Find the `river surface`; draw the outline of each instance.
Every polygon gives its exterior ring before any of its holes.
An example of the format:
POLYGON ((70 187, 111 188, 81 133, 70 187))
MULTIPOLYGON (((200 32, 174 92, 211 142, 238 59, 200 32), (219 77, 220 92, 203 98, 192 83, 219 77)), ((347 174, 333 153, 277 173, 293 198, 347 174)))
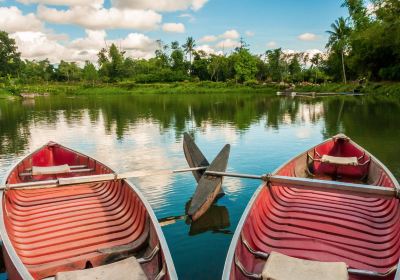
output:
MULTIPOLYGON (((396 176, 400 179, 400 100, 389 97, 330 97, 318 99, 289 98, 264 95, 241 94, 201 95, 188 95, 90 96, 82 97, 45 97, 12 101, 0 99, 0 179, 17 159, 51 140, 55 141, 96 158, 118 171, 139 170, 153 171, 187 167, 182 148, 183 132, 189 132, 210 162, 226 142, 232 144, 228 170, 234 172, 261 174, 272 171, 295 155, 331 136, 341 132, 346 134, 381 160, 396 176)), ((162 227, 180 279, 220 279, 226 254, 234 231, 243 211, 259 182, 245 179, 225 178, 223 186, 226 195, 219 200, 199 223, 189 225, 184 220, 162 227)), ((149 201, 158 218, 185 214, 185 206, 195 191, 196 183, 190 172, 185 174, 153 176, 132 179, 149 201)))

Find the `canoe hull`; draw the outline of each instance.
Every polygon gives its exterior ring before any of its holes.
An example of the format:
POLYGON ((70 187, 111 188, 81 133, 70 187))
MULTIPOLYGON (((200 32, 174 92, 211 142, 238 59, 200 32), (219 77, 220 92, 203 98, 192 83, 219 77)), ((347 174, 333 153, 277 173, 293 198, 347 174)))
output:
MULTIPOLYGON (((266 254, 275 251, 294 257, 319 261, 344 261, 352 268, 381 273, 385 273, 396 265, 400 254, 400 250, 395 246, 396 237, 392 237, 393 243, 383 236, 376 238, 374 234, 379 236, 385 233, 397 232, 397 217, 398 201, 394 199, 371 198, 339 193, 331 193, 320 191, 311 191, 297 190, 288 186, 275 186, 269 187, 263 183, 252 197, 244 212, 233 237, 226 260, 222 279, 249 279, 249 274, 260 275, 266 260, 266 254), (376 246, 376 244, 388 240, 388 245, 376 246), (379 220, 378 215, 388 218, 379 220), (396 248, 390 248, 392 244, 396 248), (379 263, 380 267, 375 264, 379 263)), ((325 170, 320 166, 315 166, 315 171, 327 171, 327 180, 333 177, 346 181, 361 181, 365 184, 373 184, 382 186, 399 188, 399 184, 387 168, 369 153, 355 143, 349 140, 342 151, 346 153, 353 149, 353 153, 359 153, 361 164, 368 161, 368 177, 360 176, 360 171, 352 167, 332 171, 330 166, 325 170), (361 158, 365 151, 364 159, 361 158)), ((330 139, 292 159, 273 172, 274 175, 301 177, 311 176, 307 173, 314 164, 307 161, 307 153, 312 156, 315 151, 319 152, 328 151, 334 151, 334 139, 330 139)), ((365 279, 361 276, 350 274, 350 279, 365 279)), ((393 279, 394 273, 389 276, 382 279, 393 279)), ((321 173, 315 172, 316 176, 326 176, 321 173)))
MULTIPOLYGON (((11 279, 40 279, 53 276, 58 272, 95 267, 120 260, 133 254, 138 257, 145 257, 158 247, 155 257, 141 265, 144 272, 151 278, 164 270, 168 279, 176 279, 176 273, 163 235, 156 218, 149 204, 137 189, 126 180, 83 184, 52 189, 20 190, 8 190, 2 194, 0 230, 4 245, 3 250, 7 270, 11 279)), ((32 180, 41 180, 88 175, 114 173, 111 169, 100 162, 55 143, 49 143, 18 162, 5 178, 5 182, 10 183, 28 182, 32 180), (34 165, 45 166, 63 164, 74 166, 85 164, 91 170, 86 173, 61 174, 32 177, 17 176, 34 165), (51 158, 49 150, 56 150, 51 158), (60 154, 65 155, 63 160, 60 154)))

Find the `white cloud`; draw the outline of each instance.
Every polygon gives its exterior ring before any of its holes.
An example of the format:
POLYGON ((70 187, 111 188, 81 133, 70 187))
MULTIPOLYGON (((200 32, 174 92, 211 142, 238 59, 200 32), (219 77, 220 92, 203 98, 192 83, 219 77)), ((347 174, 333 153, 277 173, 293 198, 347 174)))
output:
POLYGON ((156 47, 157 47, 156 42, 152 39, 143 34, 139 33, 131 33, 127 35, 127 37, 120 41, 120 44, 123 49, 127 50, 154 51, 155 51, 156 47))
POLYGON ((19 2, 25 4, 30 4, 34 3, 39 4, 60 5, 67 6, 102 6, 103 4, 103 0, 16 0, 19 2))
POLYGON ((216 41, 218 38, 217 36, 211 35, 206 35, 199 39, 199 42, 208 43, 216 41))
POLYGON ((103 30, 85 30, 88 37, 84 38, 80 38, 72 41, 70 45, 70 47, 80 50, 95 49, 99 50, 100 49, 105 46, 105 42, 106 32, 103 30))
POLYGON ((315 41, 317 39, 317 35, 316 35, 312 33, 304 33, 300 35, 297 38, 302 41, 315 41))
POLYGON ((166 32, 183 33, 185 32, 185 26, 181 23, 164 23, 162 27, 162 30, 166 32))
POLYGON ((0 7, 0 29, 5 31, 11 33, 19 31, 39 31, 43 29, 43 23, 32 13, 24 15, 21 10, 14 6, 9 7, 0 7))
POLYGON ((86 37, 76 39, 69 43, 64 44, 59 41, 64 37, 51 34, 47 34, 42 32, 17 32, 11 35, 16 41, 19 50, 24 59, 30 59, 41 60, 47 58, 53 63, 57 63, 61 60, 71 61, 75 61, 82 65, 84 61, 88 60, 93 62, 97 62, 97 54, 102 47, 108 46, 114 43, 126 51, 126 55, 135 58, 150 58, 154 56, 154 52, 156 48, 156 42, 143 34, 137 33, 130 33, 124 38, 113 40, 106 40, 107 33, 103 30, 86 30, 86 37))
POLYGON ((311 49, 307 50, 304 52, 308 54, 310 58, 314 57, 317 54, 324 54, 324 52, 318 49, 311 49))
POLYGON ((198 51, 202 51, 209 55, 213 54, 216 55, 221 55, 224 53, 221 51, 217 51, 213 48, 210 46, 206 44, 202 45, 200 45, 195 47, 195 50, 198 51))
POLYGON ((222 34, 221 33, 220 38, 227 39, 236 39, 240 37, 240 35, 238 31, 233 29, 232 30, 228 30, 222 34))
POLYGON ((42 5, 38 7, 38 14, 39 18, 52 23, 65 24, 76 24, 88 29, 108 29, 123 28, 127 29, 150 30, 155 29, 162 20, 162 16, 154 11, 148 10, 135 10, 127 9, 121 10, 114 8, 106 9, 101 7, 83 6, 74 6, 67 10, 58 10, 53 8, 49 8, 42 5))
POLYGON ((255 36, 255 32, 251 31, 247 31, 245 32, 246 36, 251 37, 255 36))
POLYGON ((229 48, 227 49, 232 48, 239 47, 240 45, 240 43, 238 41, 230 39, 226 39, 224 40, 219 42, 216 46, 218 48, 229 48))
POLYGON ((189 22, 194 22, 195 20, 195 18, 192 14, 188 13, 185 13, 181 14, 177 17, 184 18, 185 18, 189 20, 189 22))
POLYGON ((45 33, 37 31, 26 31, 24 32, 17 32, 11 35, 16 41, 18 49, 21 53, 22 58, 29 59, 33 59, 40 60, 48 58, 52 63, 60 62, 59 61, 60 58, 71 58, 73 54, 56 40, 48 38, 48 37, 45 33))
POLYGON ((278 47, 277 46, 277 43, 275 41, 271 41, 267 43, 267 47, 271 49, 274 48, 278 47))
POLYGON ((143 9, 147 10, 148 9, 157 11, 168 12, 191 9, 195 11, 199 10, 206 4, 208 0, 113 0, 112 2, 116 7, 123 8, 139 9, 143 9))

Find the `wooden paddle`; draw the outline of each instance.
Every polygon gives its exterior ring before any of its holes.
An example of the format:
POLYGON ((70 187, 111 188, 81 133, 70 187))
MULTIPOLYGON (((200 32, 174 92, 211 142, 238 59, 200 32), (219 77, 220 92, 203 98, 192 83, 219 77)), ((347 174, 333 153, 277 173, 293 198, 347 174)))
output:
POLYGON ((395 188, 385 187, 372 185, 351 183, 335 181, 321 180, 305 178, 274 175, 266 174, 262 175, 258 175, 234 173, 205 171, 205 175, 233 177, 262 180, 266 182, 274 184, 274 186, 289 186, 293 188, 314 190, 336 192, 342 192, 356 194, 362 194, 371 196, 380 196, 389 198, 394 197, 399 198, 399 191, 395 188))
POLYGON ((81 176, 55 179, 22 183, 0 185, 0 191, 6 189, 29 188, 49 188, 61 186, 66 186, 79 184, 84 183, 88 183, 105 181, 114 180, 124 179, 128 178, 164 175, 179 173, 187 172, 191 172, 199 170, 204 170, 208 167, 203 167, 188 168, 172 170, 160 170, 155 172, 147 171, 134 171, 122 173, 116 174, 118 173, 101 174, 99 175, 81 176))

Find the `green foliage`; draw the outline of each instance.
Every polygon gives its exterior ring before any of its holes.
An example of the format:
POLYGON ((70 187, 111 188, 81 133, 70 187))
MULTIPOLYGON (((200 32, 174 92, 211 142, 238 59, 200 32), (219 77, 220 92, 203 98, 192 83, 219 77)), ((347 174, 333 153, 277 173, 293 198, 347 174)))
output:
POLYGON ((94 65, 90 61, 87 61, 86 60, 85 65, 82 71, 84 81, 91 82, 94 87, 94 83, 97 81, 98 77, 98 73, 94 65))
POLYGON ((233 61, 234 65, 235 77, 236 81, 243 82, 251 80, 255 78, 255 74, 257 73, 257 60, 248 50, 244 48, 239 48, 233 55, 232 53, 231 60, 233 61))
MULTIPOLYGON (((350 16, 348 20, 350 24, 346 29, 345 39, 340 40, 339 36, 331 36, 328 45, 332 46, 327 65, 327 70, 331 75, 338 71, 338 60, 342 60, 342 68, 349 72, 349 76, 353 79, 366 78, 372 80, 400 80, 399 68, 400 60, 400 1, 396 0, 373 0, 374 10, 374 14, 368 14, 364 1, 360 0, 346 0, 343 5, 348 8, 350 16), (344 49, 342 53, 339 52, 344 49), (343 62, 345 59, 347 63, 343 62)), ((333 75, 336 80, 338 75, 333 75)))
POLYGON ((329 39, 326 45, 328 50, 327 54, 291 53, 279 48, 267 51, 261 55, 255 55, 250 52, 245 41, 241 38, 239 47, 229 54, 208 54, 200 50, 196 50, 196 43, 193 37, 188 37, 182 46, 176 41, 166 44, 160 40, 157 41, 154 57, 147 59, 136 59, 128 56, 114 44, 99 51, 97 65, 87 61, 84 66, 79 63, 62 61, 54 64, 47 59, 39 61, 21 61, 13 39, 9 38, 8 33, 0 31, 0 82, 5 84, 10 88, 16 88, 25 84, 48 84, 52 82, 67 82, 67 87, 83 81, 86 87, 104 83, 124 84, 135 88, 140 84, 173 83, 174 90, 177 82, 195 82, 199 86, 206 88, 212 82, 219 86, 223 84, 233 88, 243 83, 247 87, 257 88, 267 83, 279 84, 282 89, 292 84, 322 83, 362 79, 369 81, 379 81, 383 80, 400 81, 400 0, 370 0, 374 5, 374 13, 371 15, 364 0, 344 0, 343 6, 349 10, 349 17, 336 19, 328 32, 329 39))
POLYGON ((7 32, 0 31, 0 76, 7 76, 7 74, 16 75, 21 66, 20 52, 17 52, 17 48, 15 44, 15 40, 9 37, 7 32))
POLYGON ((76 63, 74 62, 68 62, 61 60, 56 73, 60 81, 68 81, 66 82, 75 81, 79 81, 81 78, 82 69, 78 67, 76 63))

